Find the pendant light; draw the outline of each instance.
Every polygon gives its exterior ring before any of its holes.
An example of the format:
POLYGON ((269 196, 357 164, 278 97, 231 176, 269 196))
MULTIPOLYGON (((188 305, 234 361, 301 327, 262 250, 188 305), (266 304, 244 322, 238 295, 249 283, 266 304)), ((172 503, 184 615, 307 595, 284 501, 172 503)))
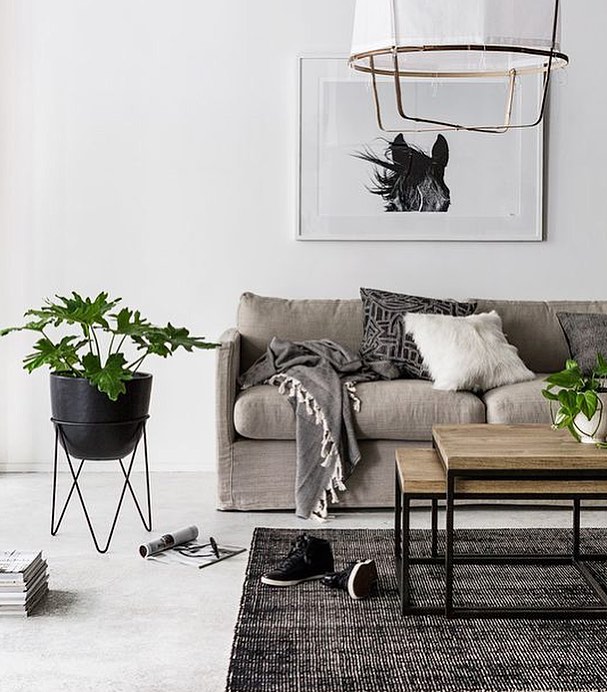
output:
POLYGON ((417 124, 414 130, 467 130, 485 132, 502 132, 515 128, 532 127, 540 123, 544 115, 551 72, 568 64, 569 57, 560 51, 559 0, 357 0, 351 54, 348 62, 353 69, 371 75, 372 91, 378 125, 384 131, 405 131, 417 124), (479 125, 439 119, 407 111, 406 89, 408 80, 463 80, 504 79, 507 89, 504 121, 479 125), (512 114, 515 89, 519 77, 532 74, 541 75, 542 89, 535 117, 524 123, 512 123, 512 114), (378 90, 380 78, 392 78, 397 111, 405 126, 396 130, 385 128, 378 90))

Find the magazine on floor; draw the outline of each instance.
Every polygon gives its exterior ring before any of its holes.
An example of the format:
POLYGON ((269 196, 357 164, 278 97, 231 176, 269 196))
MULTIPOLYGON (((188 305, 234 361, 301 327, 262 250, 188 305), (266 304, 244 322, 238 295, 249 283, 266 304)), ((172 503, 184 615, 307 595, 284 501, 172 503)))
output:
POLYGON ((140 555, 146 559, 169 564, 179 564, 191 566, 201 569, 241 553, 247 550, 242 547, 226 545, 221 545, 210 535, 206 541, 200 539, 197 526, 190 526, 164 535, 146 544, 140 546, 139 551, 140 555))

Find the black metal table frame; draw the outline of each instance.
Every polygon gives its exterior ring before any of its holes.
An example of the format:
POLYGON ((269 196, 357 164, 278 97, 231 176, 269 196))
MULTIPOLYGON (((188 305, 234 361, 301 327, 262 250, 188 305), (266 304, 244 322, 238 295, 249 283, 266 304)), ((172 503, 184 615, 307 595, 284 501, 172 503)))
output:
MULTIPOLYGON (((100 553, 106 553, 109 548, 127 489, 129 490, 144 527, 148 532, 152 530, 152 521, 151 498, 146 423, 149 416, 117 423, 73 423, 51 418, 55 428, 52 501, 51 514, 51 535, 56 536, 75 489, 80 502, 96 550, 100 553), (132 425, 136 423, 140 426, 136 433, 137 439, 128 464, 126 468, 121 458, 102 460, 106 462, 117 461, 124 477, 124 481, 116 509, 105 545, 101 547, 96 534, 78 482, 82 470, 87 459, 81 459, 76 471, 67 448, 63 427, 74 425, 82 427, 100 425, 106 426, 113 425, 132 425), (59 445, 60 441, 64 452, 71 475, 72 483, 66 498, 57 523, 55 523, 59 445), (147 520, 144 515, 131 483, 130 478, 139 446, 143 438, 147 515, 147 520)), ((88 461, 97 461, 92 458, 88 461)))
POLYGON ((403 615, 443 614, 448 617, 473 617, 496 618, 511 617, 534 618, 607 618, 607 592, 586 562, 607 561, 607 553, 582 553, 580 549, 580 517, 582 500, 606 500, 607 493, 514 493, 465 493, 456 491, 456 479, 519 481, 523 478, 527 480, 572 481, 607 481, 607 470, 534 471, 461 471, 448 471, 446 475, 446 493, 406 493, 402 491, 397 468, 395 483, 395 562, 403 615), (520 500, 572 500, 573 518, 573 537, 571 553, 555 555, 504 554, 496 555, 454 553, 455 532, 454 525, 455 500, 493 500, 497 499, 520 500), (489 607, 482 606, 470 608, 453 606, 454 568, 456 564, 500 565, 509 564, 573 565, 603 605, 572 608, 489 607), (410 566, 417 564, 445 564, 445 607, 424 607, 411 604, 410 566), (415 557, 410 555, 410 513, 412 500, 431 500, 431 554, 426 557, 415 557), (445 500, 445 554, 438 553, 438 500, 445 500))

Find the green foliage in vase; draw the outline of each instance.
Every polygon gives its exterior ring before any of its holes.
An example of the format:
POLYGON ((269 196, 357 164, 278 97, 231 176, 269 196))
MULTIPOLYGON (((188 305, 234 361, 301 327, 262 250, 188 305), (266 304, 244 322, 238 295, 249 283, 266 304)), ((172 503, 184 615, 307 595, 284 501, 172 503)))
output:
POLYGON ((24 316, 30 320, 23 325, 0 330, 0 337, 16 331, 32 331, 41 335, 33 346, 33 352, 24 358, 24 369, 30 372, 47 365, 52 372, 66 374, 86 379, 113 400, 126 391, 125 382, 132 379, 148 355, 155 355, 165 358, 172 355, 180 348, 190 352, 196 349, 214 349, 220 345, 205 341, 203 337, 192 336, 186 328, 173 326, 170 322, 164 327, 153 325, 138 312, 125 307, 118 308, 122 298, 110 299, 105 291, 93 298, 82 297, 74 291, 70 297, 57 296, 55 301, 47 299, 41 308, 28 310, 24 316), (123 350, 126 341, 136 348, 136 357, 129 363, 123 350), (73 334, 54 336, 53 331, 67 328, 77 332, 73 334))
POLYGON ((597 356, 597 362, 590 375, 584 375, 575 360, 567 360, 565 369, 551 375, 544 380, 549 384, 542 392, 543 396, 550 401, 553 418, 553 427, 560 429, 567 428, 576 440, 580 441, 580 435, 575 423, 575 419, 580 413, 590 421, 598 410, 602 410, 603 404, 597 393, 605 388, 605 380, 607 376, 607 362, 600 352, 597 356), (555 413, 552 408, 554 404, 559 405, 555 413))

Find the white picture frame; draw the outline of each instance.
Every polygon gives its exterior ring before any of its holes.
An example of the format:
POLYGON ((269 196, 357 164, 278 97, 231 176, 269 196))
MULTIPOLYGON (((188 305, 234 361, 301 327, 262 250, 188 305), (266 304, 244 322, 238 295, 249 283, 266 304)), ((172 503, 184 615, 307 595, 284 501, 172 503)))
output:
MULTIPOLYGON (((448 191, 447 211, 386 211, 389 203, 379 192, 371 193, 376 181, 374 171, 387 172, 383 168, 359 157, 366 151, 389 162, 398 135, 381 132, 376 123, 369 77, 349 69, 346 56, 303 56, 298 59, 299 90, 298 199, 296 239, 307 241, 543 241, 543 197, 544 123, 532 128, 514 129, 502 134, 453 131, 441 133, 448 143, 448 162, 444 170, 444 182, 448 191)), ((476 79, 436 85, 430 80, 420 80, 406 85, 409 103, 413 108, 428 105, 438 108, 444 103, 457 103, 460 117, 480 113, 489 118, 491 110, 503 108, 500 97, 505 88, 503 81, 476 79), (434 89, 443 91, 443 100, 435 98, 434 89)), ((524 120, 526 107, 533 112, 541 91, 541 80, 534 76, 521 81, 515 94, 515 110, 524 120)), ((417 132, 403 134, 406 145, 424 152, 430 159, 439 132, 417 132)), ((381 101, 393 99, 393 85, 386 81, 379 84, 381 101)))

